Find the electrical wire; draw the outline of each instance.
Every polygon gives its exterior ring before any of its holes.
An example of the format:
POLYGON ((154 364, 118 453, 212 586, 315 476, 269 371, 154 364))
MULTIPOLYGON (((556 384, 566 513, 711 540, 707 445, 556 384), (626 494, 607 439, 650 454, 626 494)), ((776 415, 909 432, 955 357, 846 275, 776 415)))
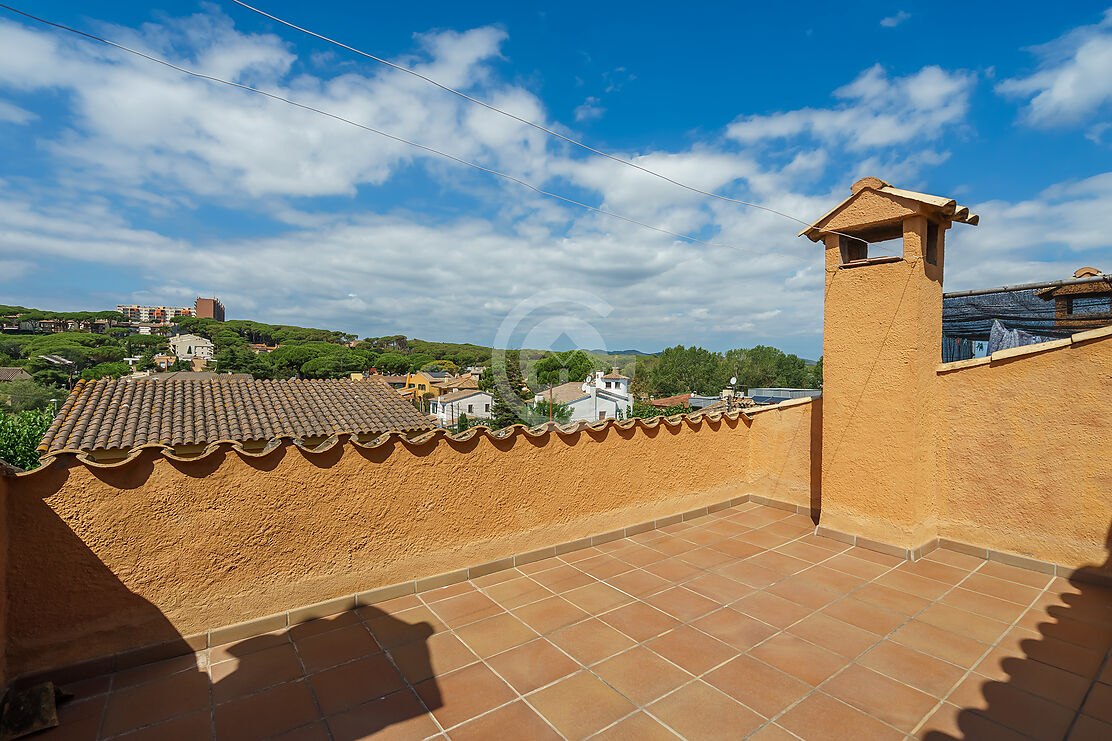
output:
MULTIPOLYGON (((98 36, 36 16, 0 2, 0 7, 35 21, 124 51, 190 76, 244 90, 318 114, 453 161, 459 164, 508 180, 539 194, 571 204, 596 213, 614 218, 679 239, 710 247, 719 247, 765 255, 770 254, 730 244, 703 240, 693 236, 672 231, 645 223, 624 215, 577 201, 542 189, 512 175, 468 161, 437 149, 351 120, 341 116, 261 89, 198 72, 98 36)), ((785 257, 805 262, 804 258, 785 253, 780 254, 785 257)))
MULTIPOLYGON (((814 226, 813 222, 807 221, 767 206, 730 197, 722 194, 704 190, 679 181, 629 160, 597 149, 540 124, 507 111, 438 81, 421 73, 356 48, 298 25, 248 4, 240 0, 231 0, 236 4, 285 26, 418 78, 443 90, 489 110, 500 114, 594 154, 630 167, 692 192, 731 203, 759 209, 791 220, 808 227, 814 226)), ((859 237, 831 230, 823 230, 857 241, 866 242, 859 237)))

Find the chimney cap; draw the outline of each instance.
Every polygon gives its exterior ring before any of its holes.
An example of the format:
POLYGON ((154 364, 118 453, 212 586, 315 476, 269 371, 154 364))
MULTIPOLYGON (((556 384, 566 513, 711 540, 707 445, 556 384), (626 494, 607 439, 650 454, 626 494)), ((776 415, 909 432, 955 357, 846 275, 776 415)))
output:
POLYGON ((853 183, 851 187, 851 192, 854 196, 866 188, 878 189, 891 186, 890 184, 877 177, 867 176, 853 183))
POLYGON ((1101 271, 1093 267, 1081 267, 1075 272, 1073 277, 1078 278, 1096 276, 1102 275, 1101 271))

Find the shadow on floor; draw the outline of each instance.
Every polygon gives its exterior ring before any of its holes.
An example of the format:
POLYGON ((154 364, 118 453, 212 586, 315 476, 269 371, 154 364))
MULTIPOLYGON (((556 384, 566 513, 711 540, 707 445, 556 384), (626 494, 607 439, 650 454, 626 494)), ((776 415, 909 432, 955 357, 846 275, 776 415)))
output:
MULTIPOLYGON (((951 741, 955 739, 1069 739, 1073 741, 1112 740, 1112 588, 1094 583, 1112 577, 1112 554, 1102 566, 1085 567, 1098 578, 1055 579, 1040 600, 1020 620, 995 649, 956 690, 920 736, 923 741, 951 741)), ((1112 527, 1105 547, 1112 553, 1112 527)))

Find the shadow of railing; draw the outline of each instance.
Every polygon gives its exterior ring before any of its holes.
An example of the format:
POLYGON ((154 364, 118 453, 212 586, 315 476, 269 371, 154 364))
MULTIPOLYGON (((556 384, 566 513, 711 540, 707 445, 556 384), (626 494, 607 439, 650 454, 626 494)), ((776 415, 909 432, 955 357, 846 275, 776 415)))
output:
POLYGON ((1067 579, 1055 579, 1044 593, 967 680, 952 693, 949 702, 964 705, 953 717, 942 714, 941 726, 951 726, 946 731, 927 726, 918 737, 924 741, 950 741, 958 739, 1029 737, 1049 739, 1112 739, 1112 527, 1105 547, 1111 552, 1103 565, 1083 567, 1081 573, 1067 579), (1024 633, 1035 633, 1039 636, 1024 637, 1024 633), (1008 679, 991 679, 992 675, 1008 679))

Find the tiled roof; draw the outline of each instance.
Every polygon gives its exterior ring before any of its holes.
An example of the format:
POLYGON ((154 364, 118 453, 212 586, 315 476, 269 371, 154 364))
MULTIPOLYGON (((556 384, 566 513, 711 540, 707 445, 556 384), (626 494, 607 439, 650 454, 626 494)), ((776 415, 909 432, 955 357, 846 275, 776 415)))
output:
POLYGON ((8 382, 16 380, 27 380, 31 379, 31 375, 26 372, 23 368, 17 367, 0 367, 0 382, 8 382))
POLYGON ((655 407, 663 408, 667 408, 672 406, 681 405, 687 406, 692 394, 688 393, 679 395, 650 400, 649 404, 655 407))
POLYGON ((624 376, 616 371, 611 372, 606 374, 601 378, 608 380, 629 380, 629 377, 624 376))
POLYGON ((189 380, 200 381, 221 381, 225 382, 251 380, 253 376, 248 373, 222 373, 203 371, 171 371, 160 373, 153 373, 148 376, 130 379, 137 380, 168 381, 172 380, 185 381, 189 380))
POLYGON ((452 402, 487 392, 481 391, 477 389, 462 389, 441 395, 437 400, 442 403, 452 402))
POLYGON ((43 454, 61 451, 129 450, 145 445, 176 446, 206 444, 219 441, 264 441, 282 437, 305 438, 329 436, 339 433, 381 433, 393 430, 409 432, 433 429, 433 425, 393 389, 378 380, 339 380, 161 381, 105 379, 78 383, 37 448, 43 454))
MULTIPOLYGON (((570 382, 555 386, 551 389, 551 396, 552 400, 558 403, 567 404, 589 396, 588 394, 583 391, 583 381, 578 382, 570 382)), ((536 393, 543 396, 544 400, 548 401, 550 392, 548 388, 543 388, 536 393)))

